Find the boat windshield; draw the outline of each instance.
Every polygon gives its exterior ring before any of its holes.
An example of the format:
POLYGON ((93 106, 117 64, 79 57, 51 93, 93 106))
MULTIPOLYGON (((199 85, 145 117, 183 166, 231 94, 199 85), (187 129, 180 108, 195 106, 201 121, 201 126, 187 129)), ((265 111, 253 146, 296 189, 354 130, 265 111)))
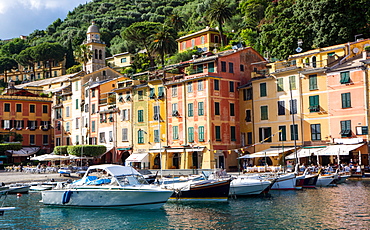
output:
POLYGON ((117 181, 118 181, 121 186, 132 185, 139 185, 148 184, 148 183, 142 175, 134 174, 130 175, 126 175, 116 176, 117 181))

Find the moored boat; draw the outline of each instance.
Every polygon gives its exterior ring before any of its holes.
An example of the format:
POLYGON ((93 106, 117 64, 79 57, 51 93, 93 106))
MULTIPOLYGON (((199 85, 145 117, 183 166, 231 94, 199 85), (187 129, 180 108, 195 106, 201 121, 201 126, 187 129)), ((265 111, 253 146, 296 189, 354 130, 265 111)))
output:
POLYGON ((271 181, 262 179, 252 179, 247 177, 249 176, 240 175, 235 178, 233 178, 231 182, 230 187, 229 195, 234 196, 245 196, 258 195, 269 189, 269 187, 275 182, 271 181))
POLYGON ((42 191, 42 198, 41 202, 46 205, 50 205, 68 207, 97 207, 102 208, 106 207, 113 208, 127 208, 150 209, 161 208, 174 191, 163 189, 156 185, 150 185, 140 173, 133 168, 128 166, 112 165, 97 165, 95 166, 90 166, 82 179, 66 186, 61 183, 55 188, 51 190, 42 191))

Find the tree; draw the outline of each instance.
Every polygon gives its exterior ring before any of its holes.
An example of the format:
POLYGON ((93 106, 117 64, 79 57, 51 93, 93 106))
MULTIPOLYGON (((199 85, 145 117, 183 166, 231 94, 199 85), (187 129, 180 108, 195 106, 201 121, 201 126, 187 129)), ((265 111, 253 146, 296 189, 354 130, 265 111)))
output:
POLYGON ((164 67, 165 59, 165 55, 173 53, 176 49, 177 48, 177 44, 174 37, 175 32, 174 31, 171 27, 168 27, 164 25, 158 29, 156 33, 151 36, 151 39, 154 41, 150 44, 150 48, 153 54, 155 54, 159 56, 162 67, 164 67))
POLYGON ((36 73, 35 68, 36 57, 35 56, 35 51, 34 47, 29 47, 19 53, 16 57, 16 61, 19 62, 17 63, 23 66, 28 66, 32 67, 33 75, 34 77, 36 73))
POLYGON ((233 11, 229 6, 227 0, 217 0, 211 3, 209 7, 206 11, 205 14, 208 19, 211 23, 215 23, 217 24, 220 35, 221 41, 221 47, 225 46, 224 45, 223 28, 223 24, 227 21, 231 19, 233 15, 233 11))
POLYGON ((88 46, 84 44, 82 44, 75 50, 73 54, 74 54, 75 60, 83 65, 83 71, 87 72, 86 71, 86 65, 88 61, 92 58, 92 52, 88 46))
POLYGON ((134 45, 136 45, 136 47, 141 49, 145 49, 147 54, 150 61, 150 67, 154 67, 154 60, 151 54, 152 54, 150 45, 152 42, 151 34, 152 36, 162 24, 161 23, 147 22, 136 22, 138 23, 134 23, 127 28, 122 32, 122 37, 127 41, 134 45))
POLYGON ((8 42, 1 47, 1 53, 5 56, 11 57, 15 54, 18 54, 28 46, 25 40, 18 38, 16 38, 8 42))
POLYGON ((47 42, 36 46, 34 49, 35 53, 35 60, 37 61, 41 61, 45 64, 43 65, 48 64, 49 70, 49 77, 53 76, 52 75, 52 64, 54 61, 57 62, 61 61, 64 59, 66 51, 64 47, 57 43, 51 43, 47 42))
POLYGON ((5 57, 0 57, 0 72, 3 72, 4 74, 4 80, 6 84, 7 82, 7 71, 13 69, 17 67, 17 63, 13 58, 5 57))

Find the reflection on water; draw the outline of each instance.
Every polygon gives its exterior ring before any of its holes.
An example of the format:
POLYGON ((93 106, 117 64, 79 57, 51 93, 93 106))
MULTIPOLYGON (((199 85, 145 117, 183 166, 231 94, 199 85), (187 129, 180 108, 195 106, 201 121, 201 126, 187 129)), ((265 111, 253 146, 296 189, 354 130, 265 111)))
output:
POLYGON ((298 191, 272 191, 271 196, 265 197, 231 199, 227 202, 192 202, 184 203, 173 201, 164 205, 163 209, 151 211, 73 208, 55 208, 43 206, 39 201, 41 197, 39 193, 32 193, 18 198, 14 196, 8 196, 4 206, 14 206, 18 209, 5 212, 4 216, 0 216, 0 229, 119 229, 188 229, 192 228, 205 229, 264 229, 268 228, 289 229, 357 229, 370 227, 370 181, 350 181, 337 187, 321 188, 298 191))

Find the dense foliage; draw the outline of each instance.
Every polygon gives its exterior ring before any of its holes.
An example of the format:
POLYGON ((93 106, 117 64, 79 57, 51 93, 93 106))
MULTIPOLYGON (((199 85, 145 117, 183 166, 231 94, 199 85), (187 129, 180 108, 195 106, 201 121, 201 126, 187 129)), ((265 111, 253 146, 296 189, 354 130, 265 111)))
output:
MULTIPOLYGON (((305 51, 310 49, 354 41, 355 35, 362 34, 362 38, 370 38, 370 1, 364 0, 260 0, 159 0, 155 1, 141 0, 94 0, 88 3, 79 5, 63 19, 57 19, 44 30, 36 30, 28 36, 27 40, 15 39, 9 42, 0 42, 0 56, 16 59, 20 63, 28 63, 24 59, 24 55, 29 55, 33 52, 25 52, 22 59, 15 57, 29 47, 34 47, 38 45, 59 43, 66 49, 67 63, 67 68, 77 64, 76 59, 81 63, 85 61, 82 54, 77 57, 73 57, 73 52, 79 50, 82 43, 86 36, 86 31, 92 20, 99 26, 102 40, 107 44, 107 55, 125 52, 137 53, 142 50, 146 51, 146 57, 141 57, 132 69, 136 72, 149 69, 154 66, 160 67, 168 57, 176 53, 172 44, 176 38, 198 30, 203 29, 207 26, 218 27, 233 44, 240 43, 253 47, 262 54, 271 58, 284 59, 290 54, 294 54, 297 47, 297 40, 302 38, 303 44, 301 48, 305 51), (135 29, 140 27, 142 34, 134 34, 135 29), (145 36, 146 40, 139 40, 140 36, 145 36), (140 35, 133 39, 133 35, 140 35), (171 39, 169 44, 166 39, 171 39)), ((4 71, 9 67, 3 66, 0 71, 4 71)))
POLYGON ((106 152, 106 146, 102 145, 79 145, 71 146, 71 145, 67 147, 67 151, 69 155, 82 156, 94 157, 99 156, 106 152))

